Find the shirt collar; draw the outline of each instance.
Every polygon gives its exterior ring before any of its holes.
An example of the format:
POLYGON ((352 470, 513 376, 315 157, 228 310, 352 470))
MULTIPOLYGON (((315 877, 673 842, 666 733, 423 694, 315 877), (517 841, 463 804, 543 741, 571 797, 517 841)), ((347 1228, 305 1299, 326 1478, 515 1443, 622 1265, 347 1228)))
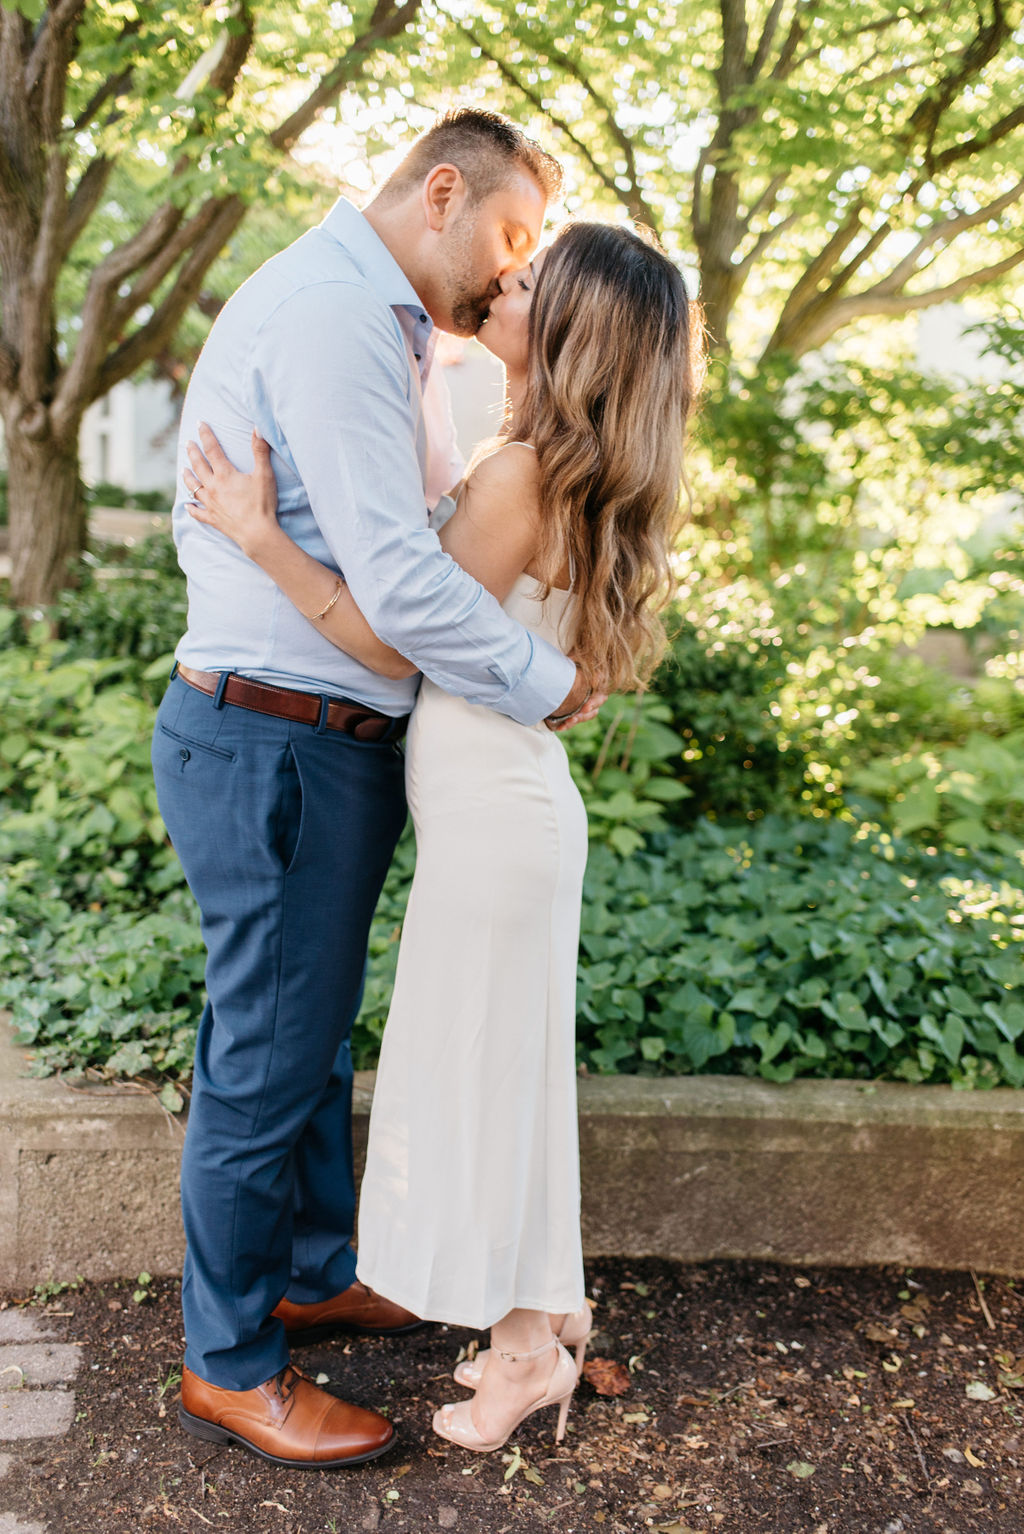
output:
POLYGON ((392 307, 401 306, 416 310, 417 315, 425 312, 421 301, 404 272, 364 215, 348 200, 341 196, 323 220, 321 227, 343 246, 366 281, 383 302, 392 307))

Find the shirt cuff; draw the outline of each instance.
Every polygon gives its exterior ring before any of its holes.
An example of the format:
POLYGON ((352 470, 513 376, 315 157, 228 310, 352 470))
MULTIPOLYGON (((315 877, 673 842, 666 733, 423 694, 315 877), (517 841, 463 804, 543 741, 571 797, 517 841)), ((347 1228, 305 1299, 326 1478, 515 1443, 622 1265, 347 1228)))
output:
POLYGON ((533 653, 531 659, 498 707, 499 711, 521 724, 530 726, 535 725, 554 712, 571 691, 576 679, 576 664, 549 643, 531 636, 533 653))

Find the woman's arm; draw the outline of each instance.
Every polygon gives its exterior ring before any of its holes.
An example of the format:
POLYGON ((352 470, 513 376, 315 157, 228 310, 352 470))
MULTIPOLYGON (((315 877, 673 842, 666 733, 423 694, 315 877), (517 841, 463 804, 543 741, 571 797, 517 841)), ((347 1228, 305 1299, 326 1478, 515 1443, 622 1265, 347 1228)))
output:
MULTIPOLYGON (((379 674, 395 678, 413 675, 415 666, 375 636, 343 581, 301 548, 282 529, 276 515, 276 488, 268 443, 253 433, 254 470, 249 476, 233 467, 208 426, 199 426, 203 452, 192 442, 187 449, 192 469, 185 472, 191 516, 231 538, 247 556, 271 577, 284 594, 330 641, 379 674)), ((439 535, 444 549, 501 602, 535 555, 538 540, 537 471, 534 453, 511 443, 481 462, 462 491, 458 506, 439 535)))
POLYGON ((203 424, 199 429, 205 455, 193 442, 187 445, 192 469, 184 472, 192 499, 187 506, 194 519, 216 529, 233 540, 247 557, 265 571, 289 600, 328 640, 376 673, 396 680, 411 676, 418 668, 374 635, 347 588, 337 575, 299 547, 281 527, 276 516, 276 487, 268 444, 253 433, 254 471, 248 476, 232 467, 212 431, 203 424))

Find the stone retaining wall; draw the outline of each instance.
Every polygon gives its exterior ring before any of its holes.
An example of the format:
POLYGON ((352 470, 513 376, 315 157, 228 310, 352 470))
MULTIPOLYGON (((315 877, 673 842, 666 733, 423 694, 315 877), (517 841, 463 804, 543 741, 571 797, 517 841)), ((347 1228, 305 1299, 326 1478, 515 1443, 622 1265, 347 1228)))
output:
MULTIPOLYGON (((964 1093, 941 1087, 802 1081, 783 1086, 738 1077, 592 1078, 579 1082, 584 1244, 589 1255, 661 1256, 694 1261, 724 1257, 768 1258, 793 1264, 899 1264, 1024 1274, 1024 1092, 964 1093)), ((0 1288, 24 1289, 48 1279, 103 1278, 176 1272, 181 1262, 182 1239, 177 1200, 177 1175, 183 1129, 149 1094, 127 1088, 75 1089, 59 1081, 24 1078, 24 1061, 0 1027, 0 1288)), ((364 1143, 374 1076, 363 1072, 357 1079, 355 1123, 359 1147, 364 1143)))

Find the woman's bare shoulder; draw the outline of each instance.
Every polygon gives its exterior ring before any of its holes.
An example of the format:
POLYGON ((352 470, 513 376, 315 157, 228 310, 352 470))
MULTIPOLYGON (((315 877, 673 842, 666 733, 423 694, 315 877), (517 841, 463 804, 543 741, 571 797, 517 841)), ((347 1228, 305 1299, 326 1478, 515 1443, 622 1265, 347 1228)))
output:
POLYGON ((513 509, 526 516, 534 515, 538 508, 539 475, 535 453, 528 443, 510 442, 501 445, 474 466, 464 488, 478 510, 487 507, 513 509))

